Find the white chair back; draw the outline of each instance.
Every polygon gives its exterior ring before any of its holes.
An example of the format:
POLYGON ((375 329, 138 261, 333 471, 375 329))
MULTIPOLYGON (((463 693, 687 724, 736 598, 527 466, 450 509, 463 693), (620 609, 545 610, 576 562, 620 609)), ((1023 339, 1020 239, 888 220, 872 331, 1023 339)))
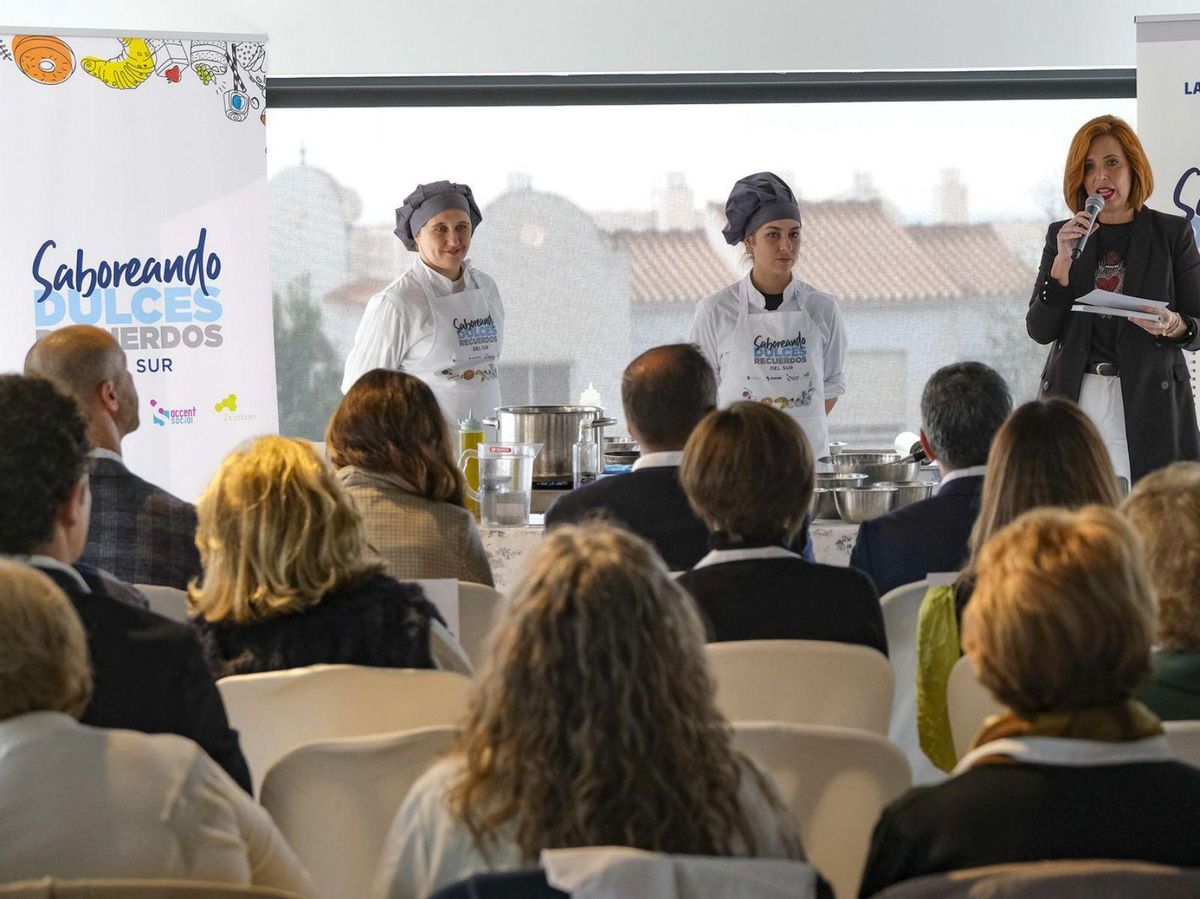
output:
POLYGON ((734 724, 734 746, 771 774, 784 802, 795 818, 807 857, 831 884, 838 898, 856 897, 873 830, 883 808, 911 787, 911 771, 902 752, 881 735, 842 728, 759 722, 734 724))
POLYGON ((185 591, 169 586, 139 584, 134 587, 143 594, 148 601, 150 610, 171 620, 183 623, 188 623, 187 602, 187 595, 185 591))
POLYGON ((1005 711, 1003 707, 977 679, 967 657, 963 655, 953 667, 947 686, 947 704, 952 736, 957 756, 962 759, 971 741, 981 728, 986 717, 1005 711))
POLYGON ((242 749, 251 770, 256 794, 268 769, 285 754, 301 745, 324 740, 387 733, 437 725, 456 725, 466 711, 470 680, 462 675, 434 670, 391 669, 343 665, 317 665, 283 671, 225 677, 217 682, 232 726, 240 731, 242 749))
POLYGON ((487 639, 506 609, 507 600, 501 592, 489 586, 459 580, 459 643, 476 669, 481 666, 487 639))
POLYGON ((717 685, 717 705, 730 721, 777 721, 804 724, 821 724, 857 728, 886 735, 891 714, 893 674, 885 656, 868 647, 824 641, 790 640, 717 642, 706 646, 709 664, 717 685))
POLYGON ((286 890, 267 887, 241 886, 203 881, 144 879, 95 879, 73 880, 45 877, 35 881, 23 881, 0 885, 0 896, 4 899, 301 899, 298 895, 286 890))
POLYGON ((933 784, 946 779, 946 775, 932 763, 920 748, 916 714, 916 631, 920 608, 929 584, 928 578, 894 588, 881 598, 882 611, 888 645, 888 654, 895 680, 891 719, 888 736, 905 754, 912 768, 914 784, 933 784))
POLYGON ((1200 721, 1190 721, 1164 721, 1163 726, 1170 746, 1179 759, 1194 766, 1200 767, 1200 721))
POLYGON ((397 812, 413 783, 437 757, 452 747, 458 731, 451 727, 428 727, 396 734, 353 738, 309 744, 287 754, 268 770, 260 800, 309 872, 320 896, 333 897, 368 896, 384 842, 397 812))

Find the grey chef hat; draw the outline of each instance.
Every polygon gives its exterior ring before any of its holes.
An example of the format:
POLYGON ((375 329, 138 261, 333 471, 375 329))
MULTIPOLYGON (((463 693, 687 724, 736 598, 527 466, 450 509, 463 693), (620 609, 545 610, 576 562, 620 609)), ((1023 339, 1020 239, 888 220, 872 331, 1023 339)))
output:
POLYGON ((744 177, 737 181, 730 194, 725 207, 727 225, 722 232, 727 243, 733 246, 741 242, 763 224, 780 219, 793 219, 800 222, 800 213, 798 203, 791 189, 782 179, 770 172, 761 172, 744 177))
POLYGON ((403 206, 396 209, 397 226, 393 231, 410 251, 416 251, 415 235, 429 219, 449 209, 459 209, 469 214, 473 233, 483 219, 469 186, 442 180, 420 185, 405 199, 403 206))

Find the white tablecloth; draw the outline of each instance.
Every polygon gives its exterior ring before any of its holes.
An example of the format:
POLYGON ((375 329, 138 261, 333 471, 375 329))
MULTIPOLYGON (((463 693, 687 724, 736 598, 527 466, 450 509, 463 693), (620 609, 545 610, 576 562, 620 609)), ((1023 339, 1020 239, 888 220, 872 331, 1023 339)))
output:
MULTIPOLYGON (((491 566, 496 588, 502 592, 510 593, 520 578, 525 558, 540 541, 544 532, 542 515, 531 515, 531 524, 523 528, 481 529, 482 540, 491 566)), ((809 528, 813 539, 815 559, 825 564, 847 566, 859 526, 840 521, 818 520, 809 528)))

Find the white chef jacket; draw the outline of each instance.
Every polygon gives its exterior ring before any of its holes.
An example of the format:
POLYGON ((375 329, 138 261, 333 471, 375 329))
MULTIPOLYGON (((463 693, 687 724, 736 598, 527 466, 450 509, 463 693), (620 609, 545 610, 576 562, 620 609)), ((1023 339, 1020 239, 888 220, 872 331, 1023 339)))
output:
POLYGON ((418 255, 414 255, 411 268, 369 300, 355 335, 354 344, 347 359, 341 388, 344 394, 366 372, 376 368, 398 370, 423 360, 428 354, 434 342, 435 323, 429 297, 447 296, 475 286, 488 293, 489 309, 502 333, 504 312, 497 286, 492 278, 464 260, 462 279, 452 281, 426 265, 418 255))
MULTIPOLYGON (((846 392, 845 366, 847 347, 847 337, 840 309, 835 298, 797 280, 797 289, 792 296, 786 295, 778 310, 791 311, 807 310, 816 323, 822 338, 824 400, 829 400, 846 392)), ((722 367, 733 347, 732 339, 739 315, 739 302, 735 283, 698 303, 687 341, 697 345, 713 367, 719 384, 722 377, 722 367)), ((761 293, 751 285, 749 314, 771 314, 761 293)))
POLYGON ((271 886, 314 897, 316 889, 266 811, 248 795, 194 743, 180 736, 84 726, 61 712, 29 712, 0 721, 0 882, 51 876, 65 879, 122 878, 202 880, 245 886, 271 886))

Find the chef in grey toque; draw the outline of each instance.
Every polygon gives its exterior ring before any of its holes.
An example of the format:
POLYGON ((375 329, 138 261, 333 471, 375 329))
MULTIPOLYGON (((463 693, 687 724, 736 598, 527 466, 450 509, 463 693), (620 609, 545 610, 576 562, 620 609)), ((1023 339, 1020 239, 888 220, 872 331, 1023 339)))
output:
POLYGON ((801 219, 798 203, 790 187, 774 173, 762 172, 738 180, 726 203, 727 226, 722 232, 728 245, 742 244, 753 267, 744 278, 698 304, 688 339, 700 348, 718 375, 718 401, 722 407, 741 399, 771 404, 795 418, 807 435, 816 458, 828 454, 828 414, 845 388, 846 332, 836 299, 793 277, 801 241, 801 219))
POLYGON ((397 226, 394 232, 409 250, 417 252, 410 269, 369 300, 355 337, 354 345, 347 360, 341 389, 346 392, 363 373, 376 368, 402 370, 420 378, 430 386, 452 428, 472 413, 478 417, 492 415, 500 404, 498 363, 502 348, 504 311, 495 282, 467 260, 467 251, 482 216, 469 187, 444 180, 418 186, 396 211, 397 226))

